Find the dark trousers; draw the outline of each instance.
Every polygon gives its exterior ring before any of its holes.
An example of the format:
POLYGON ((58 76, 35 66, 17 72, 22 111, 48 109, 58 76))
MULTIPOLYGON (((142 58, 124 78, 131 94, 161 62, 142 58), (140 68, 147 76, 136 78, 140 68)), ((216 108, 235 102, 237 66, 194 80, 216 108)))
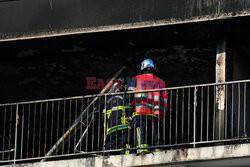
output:
POLYGON ((119 152, 107 152, 105 155, 125 154, 129 154, 130 152, 129 147, 130 149, 131 135, 129 129, 126 129, 122 130, 118 130, 106 136, 105 149, 106 150, 110 150, 123 149, 125 149, 119 152))
POLYGON ((161 121, 156 117, 149 115, 137 115, 133 118, 134 124, 134 146, 138 147, 136 148, 140 147, 140 149, 137 149, 137 153, 140 154, 140 153, 144 153, 152 151, 156 151, 160 149, 148 149, 143 147, 157 146, 161 145, 160 136, 160 131, 159 127, 163 127, 161 125, 161 121))

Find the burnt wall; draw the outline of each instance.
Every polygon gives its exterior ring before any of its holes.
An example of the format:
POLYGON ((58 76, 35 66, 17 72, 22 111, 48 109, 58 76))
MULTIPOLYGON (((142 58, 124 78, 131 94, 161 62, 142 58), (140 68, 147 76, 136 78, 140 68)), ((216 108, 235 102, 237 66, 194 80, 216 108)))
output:
POLYGON ((0 83, 0 93, 1 91, 0 103, 52 98, 92 94, 102 91, 86 89, 87 84, 86 77, 94 77, 105 80, 112 77, 124 64, 127 68, 122 75, 128 77, 132 77, 139 73, 139 64, 142 59, 149 57, 153 59, 157 65, 157 75, 164 79, 168 87, 207 83, 211 83, 215 82, 215 67, 216 39, 226 38, 227 42, 227 81, 249 78, 249 70, 248 62, 250 61, 248 49, 250 45, 249 36, 249 17, 244 17, 227 20, 168 26, 119 31, 97 33, 46 38, 5 42, 0 42, 0 74, 1 78, 0 83))
POLYGON ((168 87, 203 83, 214 82, 215 67, 215 33, 218 28, 213 27, 214 23, 204 24, 198 23, 165 27, 146 28, 142 29, 88 34, 29 40, 25 40, 6 42, 0 43, 1 48, 0 67, 1 80, 0 81, 0 93, 1 91, 0 103, 15 101, 21 101, 73 96, 98 93, 102 90, 92 90, 86 89, 86 77, 94 77, 106 80, 114 75, 124 64, 127 68, 122 75, 128 77, 132 77, 139 73, 139 64, 142 59, 149 57, 155 60, 157 67, 157 74, 166 81, 168 87))
POLYGON ((72 1, 66 0, 0 0, 0 40, 7 40, 19 38, 23 38, 47 36, 60 35, 71 33, 81 33, 93 31, 102 31, 129 28, 134 28, 139 26, 144 27, 156 25, 163 25, 180 23, 188 21, 198 21, 228 17, 233 17, 243 15, 249 15, 250 3, 248 0, 196 0, 135 0, 137 1, 129 0, 74 0, 72 1))

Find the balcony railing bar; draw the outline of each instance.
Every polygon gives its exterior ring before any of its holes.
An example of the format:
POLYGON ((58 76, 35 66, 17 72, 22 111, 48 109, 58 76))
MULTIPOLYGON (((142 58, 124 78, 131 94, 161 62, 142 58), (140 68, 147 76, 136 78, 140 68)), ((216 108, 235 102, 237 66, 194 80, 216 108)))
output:
POLYGON ((237 115, 238 119, 238 123, 237 126, 238 124, 237 128, 238 126, 237 130, 238 128, 237 136, 240 137, 240 131, 239 133, 240 127, 240 108, 241 110, 240 106, 242 106, 240 104, 241 100, 240 102, 241 97, 240 90, 240 85, 238 82, 238 117, 237 115))
MULTIPOLYGON (((230 113, 232 114, 231 117, 232 121, 231 132, 231 137, 235 136, 234 135, 233 124, 234 126, 234 112, 230 113)), ((234 84, 232 84, 232 102, 234 101, 234 84)), ((234 103, 232 103, 232 110, 233 112, 234 110, 234 103)))
POLYGON ((186 141, 190 142, 190 118, 191 114, 190 116, 190 111, 191 107, 190 104, 191 96, 190 98, 191 94, 191 91, 189 87, 188 90, 188 137, 187 135, 188 140, 186 141))
MULTIPOLYGON (((228 124, 227 125, 228 117, 228 113, 227 115, 228 107, 227 108, 228 102, 227 104, 228 100, 229 99, 225 98, 225 134, 224 135, 225 139, 229 138, 227 136, 228 131, 227 133, 227 126, 228 124)), ((227 97, 228 93, 227 94, 228 89, 228 85, 225 85, 225 97, 227 97)))
MULTIPOLYGON (((157 89, 148 90, 140 91, 130 91, 126 92, 126 94, 131 94, 138 93, 149 92, 166 91, 179 89, 194 88, 213 86, 226 85, 238 83, 246 83, 250 82, 250 80, 241 80, 239 81, 235 81, 219 83, 202 84, 187 86, 173 87, 169 88, 157 89)), ((107 96, 114 95, 120 95, 124 94, 124 92, 116 93, 110 93, 100 94, 90 95, 82 96, 78 96, 63 98, 58 98, 42 100, 30 101, 23 102, 11 103, 0 104, 0 107, 3 106, 11 105, 24 104, 38 103, 47 102, 55 101, 70 100, 84 98, 88 98, 101 97, 107 95, 107 96)))
MULTIPOLYGON (((6 114, 7 108, 5 105, 4 110, 4 124, 3 129, 4 127, 3 131, 3 135, 4 137, 5 135, 6 123, 5 119, 6 121, 6 114)), ((2 151, 3 150, 5 150, 5 140, 3 136, 3 145, 2 151)), ((4 152, 2 152, 3 154, 2 155, 2 159, 4 159, 4 152)))
POLYGON ((209 138, 209 105, 210 107, 209 103, 210 105, 209 101, 210 103, 209 98, 210 98, 209 91, 210 89, 208 85, 207 90, 207 134, 206 138, 208 139, 206 139, 208 142, 209 138))
POLYGON ((196 123, 197 125, 196 118, 196 114, 197 100, 197 89, 198 88, 194 87, 194 108, 193 117, 195 121, 193 121, 193 125, 194 123, 193 128, 194 126, 193 131, 194 131, 193 133, 193 137, 194 149, 196 145, 196 123))
POLYGON ((244 136, 246 136, 246 83, 244 83, 244 118, 243 123, 244 121, 243 125, 244 123, 244 136))
MULTIPOLYGON (((215 140, 215 135, 216 131, 215 127, 216 119, 216 98, 214 98, 213 109, 213 140, 215 140)), ((216 87, 214 86, 213 92, 214 90, 214 94, 216 97, 216 87)))

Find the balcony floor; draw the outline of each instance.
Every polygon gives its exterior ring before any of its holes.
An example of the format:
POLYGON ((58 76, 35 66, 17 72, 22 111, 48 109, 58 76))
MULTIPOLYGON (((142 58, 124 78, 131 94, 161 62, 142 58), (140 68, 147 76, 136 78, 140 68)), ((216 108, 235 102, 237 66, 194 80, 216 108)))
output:
MULTIPOLYGON (((157 166, 205 166, 249 166, 250 162, 250 144, 236 144, 232 145, 214 146, 197 148, 179 149, 158 152, 153 154, 148 154, 143 156, 129 155, 119 155, 107 157, 97 156, 99 157, 84 158, 67 160, 53 161, 44 162, 28 163, 21 163, 14 165, 14 166, 19 167, 24 167, 22 166, 31 167, 50 167, 48 166, 73 167, 77 166, 80 167, 88 167, 93 166, 97 167, 106 166, 157 166)), ((7 165, 8 167, 13 166, 13 165, 7 165)))

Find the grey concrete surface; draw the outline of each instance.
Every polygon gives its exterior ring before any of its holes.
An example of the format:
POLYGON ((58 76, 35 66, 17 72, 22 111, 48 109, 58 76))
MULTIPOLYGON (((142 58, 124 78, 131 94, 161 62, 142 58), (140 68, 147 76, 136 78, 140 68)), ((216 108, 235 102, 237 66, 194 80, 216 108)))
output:
POLYGON ((107 157, 100 157, 77 159, 67 160, 44 162, 31 163, 11 165, 7 165, 7 167, 54 167, 58 166, 63 167, 114 167, 137 166, 195 166, 249 166, 250 162, 250 144, 236 144, 238 145, 217 146, 198 148, 180 149, 176 150, 172 150, 157 152, 153 154, 148 154, 143 156, 129 155, 119 155, 107 157))

